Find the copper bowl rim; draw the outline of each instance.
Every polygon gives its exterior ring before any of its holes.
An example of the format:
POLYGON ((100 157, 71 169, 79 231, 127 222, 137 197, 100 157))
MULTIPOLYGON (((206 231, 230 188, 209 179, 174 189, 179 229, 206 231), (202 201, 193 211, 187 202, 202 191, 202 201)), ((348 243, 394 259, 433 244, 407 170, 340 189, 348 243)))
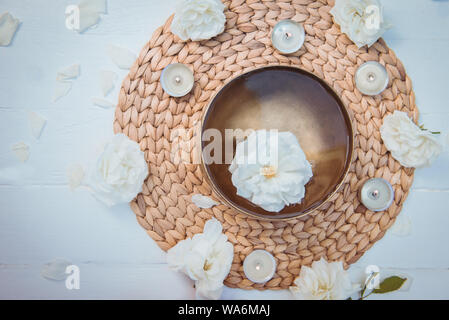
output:
POLYGON ((350 148, 350 153, 346 161, 347 165, 340 181, 335 187, 333 191, 329 193, 322 203, 317 206, 298 213, 298 215, 288 217, 276 218, 276 216, 263 216, 241 208, 233 204, 214 183, 204 163, 202 140, 201 138, 199 152, 201 153, 200 158, 201 162, 200 167, 204 177, 215 193, 224 203, 238 212, 252 217, 259 220, 268 221, 285 221, 303 217, 321 208, 324 204, 328 203, 339 190, 345 181, 350 169, 353 160, 355 145, 355 132, 356 132, 350 112, 337 93, 325 80, 320 78, 312 73, 296 66, 277 64, 253 68, 243 73, 228 79, 213 95, 210 99, 202 115, 200 131, 202 137, 204 127, 204 123, 212 105, 219 93, 232 82, 255 71, 264 69, 283 68, 287 68, 299 70, 312 78, 318 79, 320 82, 325 84, 333 93, 342 110, 349 122, 348 131, 349 129, 352 140, 352 148, 350 148))

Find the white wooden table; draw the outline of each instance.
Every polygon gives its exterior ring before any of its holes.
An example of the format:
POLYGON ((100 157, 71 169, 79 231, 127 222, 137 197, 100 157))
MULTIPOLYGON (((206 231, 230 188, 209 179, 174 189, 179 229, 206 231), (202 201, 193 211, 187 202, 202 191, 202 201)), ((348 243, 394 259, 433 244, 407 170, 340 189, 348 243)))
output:
MULTIPOLYGON (((138 224, 127 204, 110 209, 98 202, 85 190, 70 191, 67 185, 66 167, 73 163, 87 164, 96 148, 112 135, 113 110, 104 110, 92 105, 91 98, 100 95, 98 72, 103 69, 116 71, 122 80, 127 72, 117 68, 105 54, 106 44, 122 45, 138 53, 156 28, 173 12, 176 0, 109 0, 109 12, 97 27, 80 35, 65 28, 64 8, 77 0, 0 0, 0 13, 8 10, 23 22, 10 47, 0 47, 0 298, 88 299, 97 298, 189 299, 194 297, 192 282, 183 275, 170 271, 165 262, 165 255, 138 224), (81 289, 67 290, 63 282, 48 281, 40 276, 41 265, 58 257, 65 258, 79 266, 81 271, 81 289), (74 63, 81 63, 81 75, 73 84, 72 91, 56 103, 51 102, 57 69, 74 63), (36 140, 29 134, 27 110, 35 110, 49 120, 40 139, 36 140), (30 145, 31 157, 24 165, 18 162, 10 150, 11 145, 21 140, 30 145)), ((410 289, 382 296, 394 299, 449 298, 449 231, 449 152, 445 151, 431 168, 417 170, 413 188, 401 214, 408 214, 413 223, 411 236, 401 238, 388 233, 349 270, 355 279, 362 274, 366 265, 378 265, 384 275, 393 272, 407 275, 413 279, 410 289)), ((383 0, 386 15, 395 26, 383 37, 402 60, 414 84, 421 120, 428 128, 447 132, 449 128, 449 60, 449 2, 425 0, 383 0)), ((289 291, 246 291, 225 288, 223 299, 291 299, 289 291)), ((109 100, 116 101, 119 89, 119 81, 109 100)))

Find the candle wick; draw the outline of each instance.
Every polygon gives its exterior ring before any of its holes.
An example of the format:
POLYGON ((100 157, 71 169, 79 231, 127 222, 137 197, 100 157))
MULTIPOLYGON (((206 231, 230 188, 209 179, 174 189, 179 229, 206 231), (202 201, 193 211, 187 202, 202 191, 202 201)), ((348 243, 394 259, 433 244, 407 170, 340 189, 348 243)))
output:
POLYGON ((176 76, 175 79, 174 77, 175 83, 180 84, 182 80, 180 76, 176 76))
POLYGON ((370 193, 371 198, 374 199, 378 199, 379 197, 379 190, 376 189, 374 190, 370 193))
POLYGON ((374 73, 369 73, 368 76, 368 80, 369 82, 373 82, 375 79, 376 78, 374 73))
POLYGON ((261 269, 261 265, 259 263, 257 264, 256 264, 255 268, 256 270, 260 270, 261 269))
POLYGON ((288 39, 292 37, 292 33, 288 32, 286 32, 285 35, 285 39, 288 39))

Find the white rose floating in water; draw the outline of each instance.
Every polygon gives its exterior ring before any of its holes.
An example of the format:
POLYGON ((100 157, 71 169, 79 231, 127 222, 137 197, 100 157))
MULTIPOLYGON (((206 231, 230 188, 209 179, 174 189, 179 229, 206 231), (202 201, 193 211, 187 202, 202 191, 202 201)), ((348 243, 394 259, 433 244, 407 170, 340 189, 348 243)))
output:
POLYGON ((125 134, 116 134, 106 146, 94 166, 89 179, 89 186, 97 198, 109 206, 130 201, 142 190, 143 183, 148 174, 148 167, 144 157, 144 153, 140 149, 139 144, 131 140, 125 134))
POLYGON ((386 116, 380 130, 382 139, 386 147, 391 153, 393 157, 397 160, 405 167, 420 167, 429 166, 442 151, 442 145, 437 138, 430 132, 422 129, 412 122, 407 113, 395 110, 393 114, 386 116))
POLYGON ((177 271, 182 271, 192 279, 195 283, 198 297, 208 299, 218 299, 221 295, 223 287, 223 282, 230 271, 233 259, 234 249, 231 243, 227 241, 227 236, 222 233, 222 227, 219 221, 214 218, 206 222, 203 233, 194 235, 193 237, 179 242, 167 252, 167 260, 169 267, 177 271))
POLYGON ((359 48, 365 45, 369 47, 377 41, 390 26, 383 19, 383 10, 382 6, 378 0, 336 0, 334 7, 329 11, 333 16, 336 23, 340 25, 341 31, 347 35, 359 48))
POLYGON ((265 130, 253 131, 244 141, 237 144, 235 156, 229 168, 232 175, 232 183, 237 189, 237 194, 268 211, 273 212, 279 212, 287 205, 300 203, 305 195, 305 186, 313 175, 311 166, 293 133, 289 132, 269 133, 265 130))
POLYGON ((312 267, 302 266, 299 277, 294 280, 295 286, 291 286, 290 290, 296 299, 301 300, 342 300, 347 298, 352 294, 359 289, 359 286, 352 284, 348 274, 343 267, 342 262, 333 262, 329 263, 322 258, 318 261, 313 262, 312 267))
POLYGON ((225 26, 226 18, 223 12, 225 7, 220 0, 182 0, 177 6, 174 18, 171 25, 171 31, 180 38, 185 41, 189 39, 193 41, 207 40, 223 32, 225 26))

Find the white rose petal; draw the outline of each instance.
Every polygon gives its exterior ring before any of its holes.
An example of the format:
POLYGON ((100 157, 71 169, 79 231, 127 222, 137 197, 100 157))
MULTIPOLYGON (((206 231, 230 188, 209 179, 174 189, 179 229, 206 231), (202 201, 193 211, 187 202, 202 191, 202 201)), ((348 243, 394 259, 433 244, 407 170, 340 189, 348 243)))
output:
POLYGON ((84 8, 80 8, 79 13, 80 11, 80 16, 79 20, 80 24, 79 25, 79 29, 76 30, 80 33, 81 33, 92 27, 96 25, 100 22, 101 17, 100 14, 90 9, 84 8))
POLYGON ((80 73, 80 65, 78 64, 73 64, 73 65, 65 67, 58 71, 57 74, 56 80, 59 81, 63 81, 73 79, 78 77, 80 73))
POLYGON ((143 183, 148 174, 148 167, 143 153, 140 148, 139 144, 131 140, 123 134, 116 134, 105 147, 102 153, 96 162, 91 171, 88 184, 95 197, 109 206, 121 203, 129 202, 141 192, 143 183))
POLYGON ((383 20, 383 8, 379 0, 335 0, 335 6, 329 11, 333 16, 336 23, 340 25, 341 32, 348 34, 347 35, 359 48, 366 45, 369 47, 377 41, 390 26, 383 20), (371 18, 371 15, 375 15, 378 14, 379 22, 378 26, 374 25, 375 18, 371 18))
POLYGON ((124 69, 130 69, 134 63, 137 58, 137 57, 134 53, 127 49, 119 46, 114 45, 110 45, 108 46, 107 47, 107 53, 108 55, 111 59, 119 68, 124 69))
POLYGON ((114 87, 115 86, 115 82, 117 79, 117 75, 115 72, 111 71, 106 71, 104 70, 100 72, 99 79, 101 89, 104 97, 106 97, 109 93, 114 87))
POLYGON ((68 266, 72 264, 72 263, 66 260, 62 259, 56 259, 48 263, 44 264, 41 270, 41 276, 45 278, 50 280, 61 281, 66 279, 67 278, 66 269, 68 266))
POLYGON ((219 221, 213 218, 206 222, 203 233, 194 235, 193 238, 181 241, 167 252, 167 261, 170 268, 174 270, 183 272, 195 281, 196 293, 198 298, 205 299, 218 299, 221 295, 223 287, 223 282, 229 273, 231 268, 234 253, 234 249, 231 243, 227 240, 227 236, 222 233, 222 227, 219 221))
POLYGON ((114 108, 117 106, 114 103, 104 99, 98 98, 92 98, 92 103, 95 105, 105 109, 114 108))
POLYGON ((68 81, 56 81, 53 98, 53 102, 55 102, 59 100, 61 98, 68 94, 69 93, 72 87, 72 82, 68 81))
POLYGON ((253 131, 244 141, 237 143, 235 156, 229 168, 232 175, 232 183, 237 189, 237 194, 268 211, 273 212, 279 212, 287 205, 301 202, 305 194, 305 186, 313 175, 312 168, 299 144, 294 134, 290 132, 280 132, 276 136, 266 130, 253 131), (271 143, 277 144, 277 148, 272 150, 271 143), (277 157, 273 153, 277 151, 277 157))
POLYGON ((402 213, 401 214, 397 216, 396 220, 392 227, 390 229, 392 234, 396 235, 397 236, 403 237, 407 236, 411 234, 411 220, 406 214, 402 213))
POLYGON ((82 185, 84 179, 85 173, 82 165, 78 164, 73 164, 67 167, 67 174, 68 182, 70 189, 73 191, 77 188, 82 185))
POLYGON ((193 194, 191 198, 192 201, 197 207, 202 208, 210 208, 214 206, 220 204, 206 196, 204 196, 200 194, 193 194))
POLYGON ((39 139, 44 128, 47 122, 45 118, 44 118, 40 115, 32 111, 31 110, 28 114, 29 124, 32 135, 37 139, 39 139))
POLYGON ((344 269, 341 261, 328 263, 323 257, 318 261, 313 262, 311 267, 303 266, 302 265, 299 277, 296 278, 294 282, 295 286, 291 286, 290 290, 295 298, 299 300, 342 300, 347 298, 355 292, 359 290, 360 286, 352 284, 349 275, 344 269))
POLYGON ((79 4, 79 8, 87 9, 93 12, 101 13, 106 14, 107 12, 107 1, 105 0, 81 0, 79 4))
POLYGON ((437 137, 428 131, 421 130, 418 126, 415 125, 405 112, 395 110, 393 114, 386 116, 380 130, 382 139, 386 147, 391 153, 393 157, 397 160, 405 167, 420 167, 429 166, 437 157, 441 152, 443 148, 437 137))
POLYGON ((29 146, 23 142, 21 142, 14 144, 11 148, 11 149, 17 158, 22 162, 26 162, 29 158, 29 146))
POLYGON ((223 32, 225 27, 226 18, 223 12, 225 7, 220 0, 183 0, 177 5, 174 18, 171 25, 171 31, 176 35, 183 40, 191 39, 193 41, 207 40, 223 32))
POLYGON ((5 12, 0 15, 0 46, 8 46, 13 38, 15 34, 20 23, 19 19, 18 19, 13 16, 8 12, 5 12))

